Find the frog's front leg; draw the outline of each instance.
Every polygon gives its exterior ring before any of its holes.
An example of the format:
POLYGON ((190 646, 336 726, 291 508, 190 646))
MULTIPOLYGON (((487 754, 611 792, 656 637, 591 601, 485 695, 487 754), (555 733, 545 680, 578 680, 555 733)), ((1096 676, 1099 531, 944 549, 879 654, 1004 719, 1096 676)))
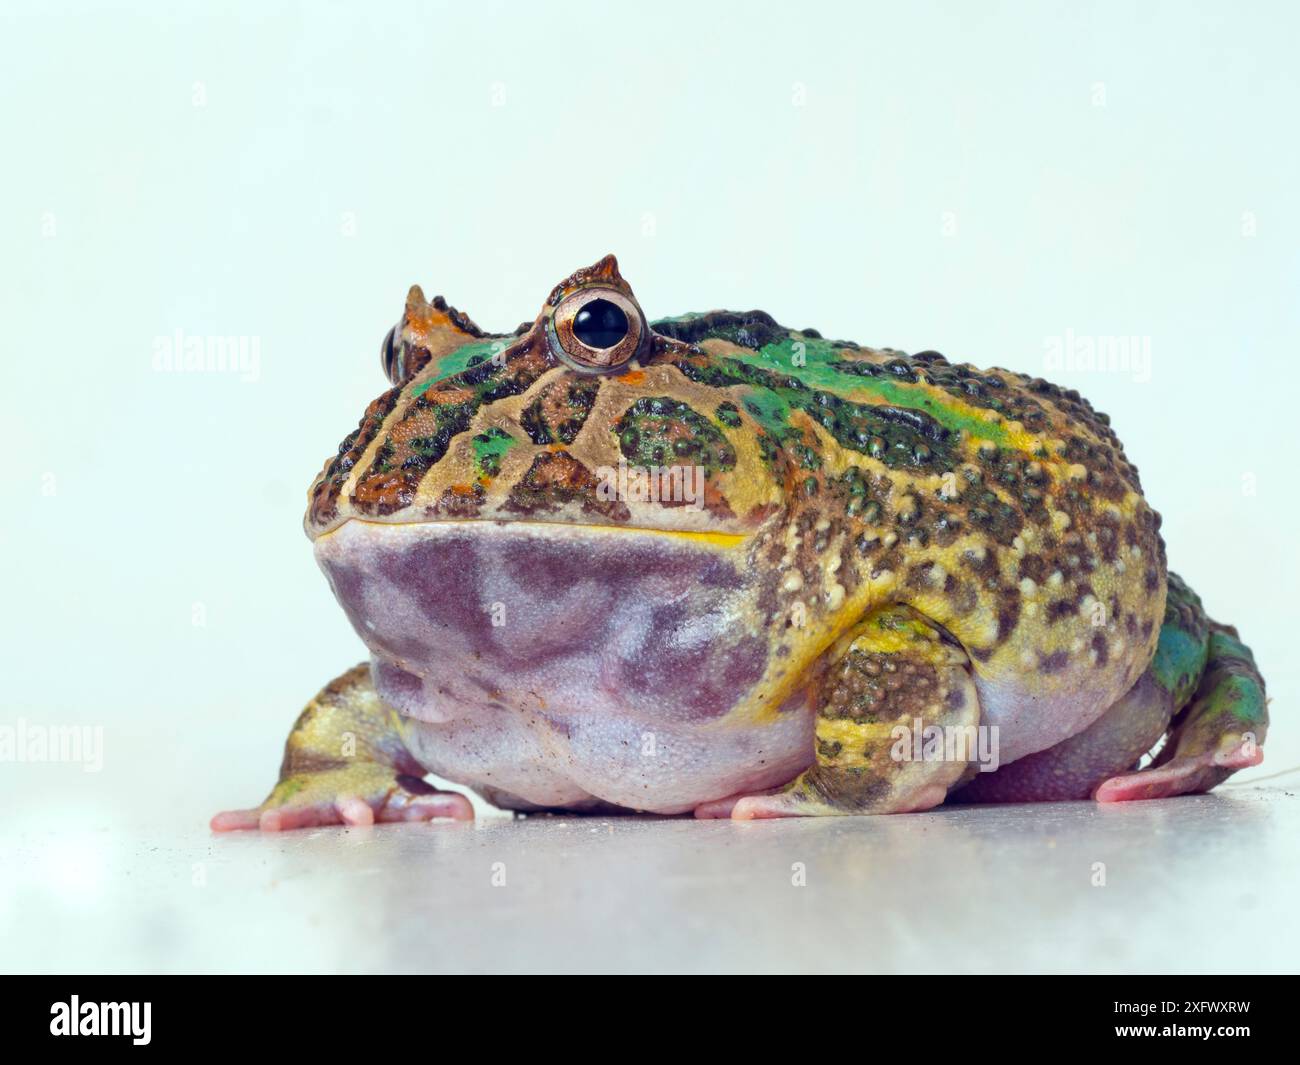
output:
POLYGON ((904 606, 891 606, 872 613, 834 646, 832 663, 818 696, 814 764, 784 788, 765 794, 731 797, 704 804, 695 811, 697 818, 730 817, 737 819, 839 814, 907 812, 928 809, 942 803, 948 791, 966 775, 975 752, 980 706, 965 652, 919 614, 904 606))
POLYGON ((376 695, 367 665, 361 664, 332 681, 302 711, 287 740, 278 782, 260 807, 219 813, 210 821, 213 830, 259 829, 269 831, 333 824, 366 825, 378 821, 427 820, 438 817, 472 820, 473 808, 465 796, 436 790, 422 779, 425 770, 411 755, 402 739, 400 716, 376 695))

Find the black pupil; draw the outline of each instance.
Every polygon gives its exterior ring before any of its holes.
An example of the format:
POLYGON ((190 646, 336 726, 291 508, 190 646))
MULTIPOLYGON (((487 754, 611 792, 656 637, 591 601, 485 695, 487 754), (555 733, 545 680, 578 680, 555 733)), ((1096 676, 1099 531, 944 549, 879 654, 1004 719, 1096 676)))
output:
POLYGON ((381 345, 381 362, 384 373, 392 382, 397 383, 397 378, 400 373, 396 340, 396 336, 399 326, 394 326, 387 333, 381 345))
POLYGON ((574 319, 573 331, 578 340, 589 347, 599 349, 612 347, 620 342, 627 335, 629 326, 627 317, 623 310, 615 304, 605 299, 595 299, 583 306, 574 319))

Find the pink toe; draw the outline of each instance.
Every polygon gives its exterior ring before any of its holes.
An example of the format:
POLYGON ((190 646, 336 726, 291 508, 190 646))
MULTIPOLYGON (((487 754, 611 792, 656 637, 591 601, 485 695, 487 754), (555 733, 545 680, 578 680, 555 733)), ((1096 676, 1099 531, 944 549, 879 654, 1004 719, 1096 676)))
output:
POLYGON ((695 807, 694 816, 698 819, 729 819, 733 809, 739 799, 738 795, 726 798, 707 802, 695 807))
POLYGON ((795 816, 795 812, 783 795, 749 796, 737 800, 730 814, 733 820, 747 820, 777 818, 795 816))
MULTIPOLYGON (((762 802, 768 799, 776 801, 781 800, 783 788, 776 787, 771 789, 754 793, 739 793, 700 804, 694 811, 694 816, 699 819, 736 819, 735 809, 743 802, 762 802)), ((768 814, 755 816, 785 816, 785 814, 768 814)), ((743 817, 739 819, 752 819, 749 817, 743 817)))
POLYGON ((1192 779, 1201 768, 1192 764, 1185 766, 1143 770, 1111 778, 1099 785, 1094 794, 1095 801, 1102 803, 1123 802, 1172 797, 1194 787, 1192 779))
POLYGON ((217 832, 224 832, 257 829, 259 822, 258 810, 253 809, 222 811, 213 816, 210 821, 210 830, 217 832))
POLYGON ((440 797, 440 801, 434 805, 438 808, 438 816, 463 821, 473 821, 475 817, 473 806, 465 796, 458 794, 450 794, 440 797))
POLYGON ((441 818, 464 821, 474 821, 473 806, 466 797, 457 793, 438 793, 419 796, 399 807, 390 805, 381 812, 381 820, 392 821, 425 821, 441 818))
POLYGON ((907 797, 900 797, 898 807, 889 812, 901 813, 921 812, 935 808, 943 803, 947 795, 946 786, 932 785, 920 789, 907 797))
POLYGON ((356 796, 343 796, 336 800, 336 808, 341 819, 344 824, 363 827, 373 825, 375 820, 374 812, 368 804, 356 796))
POLYGON ((259 818, 258 829, 265 832, 276 832, 288 827, 284 822, 284 818, 280 810, 274 809, 269 809, 262 812, 259 818))
POLYGON ((1239 769, 1252 767, 1262 764, 1264 756, 1262 747, 1255 743, 1248 744, 1242 743, 1225 752, 1214 757, 1214 765, 1222 768, 1239 769))

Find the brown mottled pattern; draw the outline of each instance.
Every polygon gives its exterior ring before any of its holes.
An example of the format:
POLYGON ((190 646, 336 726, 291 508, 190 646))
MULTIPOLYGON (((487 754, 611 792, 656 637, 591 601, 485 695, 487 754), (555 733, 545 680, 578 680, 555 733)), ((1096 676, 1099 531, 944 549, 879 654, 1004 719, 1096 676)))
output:
MULTIPOLYGON (((885 654, 869 650, 851 649, 841 662, 827 698, 820 711, 822 717, 833 719, 845 718, 865 723, 926 717, 933 706, 936 692, 940 690, 939 667, 927 657, 918 655, 885 654)), ((952 689, 946 695, 958 709, 965 696, 961 689, 952 689)))
POLYGON ((410 402, 389 429, 369 468, 358 480, 350 501, 360 514, 389 515, 412 504, 419 483, 446 453, 453 438, 468 430, 476 413, 485 404, 526 391, 554 363, 535 330, 504 351, 500 364, 487 360, 432 385, 410 402))
POLYGON ((561 451, 539 453, 524 476, 511 491, 505 509, 521 516, 533 517, 557 510, 564 504, 576 502, 587 512, 610 521, 625 522, 628 516, 626 505, 618 501, 602 501, 597 498, 597 479, 593 473, 567 452, 561 451))
POLYGON ((426 516, 431 518, 464 519, 477 517, 484 503, 486 494, 483 486, 477 482, 470 485, 458 485, 447 487, 435 503, 426 507, 426 516))
POLYGON ((335 457, 329 461, 312 486, 309 495, 308 523, 318 526, 326 525, 336 517, 338 497, 348 475, 382 427, 384 420, 393 409, 401 390, 392 387, 369 405, 356 430, 343 440, 335 457))
POLYGON ((534 444, 542 445, 554 443, 571 444, 581 430, 590 412, 600 385, 600 377, 592 376, 574 380, 560 379, 545 387, 525 409, 520 419, 522 427, 534 444))
MULTIPOLYGON (((1083 477, 1049 479, 1046 460, 986 444, 953 470, 947 491, 937 490, 924 477, 897 470, 881 470, 873 476, 851 468, 847 478, 860 486, 856 496, 822 470, 807 475, 803 492, 791 496, 812 515, 838 515, 841 506, 826 507, 818 500, 826 490, 842 504, 858 548, 874 572, 902 572, 905 586, 927 588, 934 565, 963 534, 976 534, 985 550, 955 556, 956 566, 945 566, 941 590, 958 616, 986 603, 997 620, 991 643, 982 648, 985 655, 1009 638, 1020 622, 1022 606, 1018 584, 1027 580, 1037 586, 1049 581, 1058 589, 1047 609, 1049 622, 1077 612, 1087 597, 1100 595, 1091 578, 1101 568, 1112 572, 1121 553, 1135 547, 1142 552, 1141 586, 1154 602, 1163 586, 1165 563, 1158 515, 1140 498, 1131 518, 1122 518, 1104 507, 1140 490, 1136 469, 1128 462, 1104 415, 1097 415, 1077 393, 999 370, 982 373, 960 366, 941 373, 939 355, 919 360, 925 367, 925 377, 973 405, 996 410, 1006 418, 1064 442, 1054 462, 1083 468, 1083 477), (960 572, 967 571, 979 593, 973 600, 960 572), (1034 550, 1020 547, 1032 530, 1034 550)), ((1089 641, 1098 666, 1105 666, 1107 639, 1095 633, 1089 641)))

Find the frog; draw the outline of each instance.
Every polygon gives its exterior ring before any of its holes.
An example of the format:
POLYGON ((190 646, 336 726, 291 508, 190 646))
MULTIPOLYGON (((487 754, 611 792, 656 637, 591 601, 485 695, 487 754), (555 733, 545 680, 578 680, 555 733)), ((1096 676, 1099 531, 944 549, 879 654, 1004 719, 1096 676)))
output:
POLYGON ((1004 368, 981 370, 934 352, 874 348, 782 325, 766 312, 713 311, 650 319, 611 254, 554 285, 535 317, 508 333, 489 333, 445 300, 411 287, 401 318, 380 343, 387 389, 371 402, 310 486, 304 525, 320 570, 370 657, 329 682, 300 712, 286 743, 278 780, 262 804, 215 815, 214 831, 474 818, 468 793, 514 814, 625 813, 734 819, 919 812, 947 803, 1141 800, 1204 792, 1262 759, 1269 702, 1255 658, 1233 627, 1211 620, 1195 591, 1168 569, 1160 522, 1109 420, 1075 390, 1004 368))

